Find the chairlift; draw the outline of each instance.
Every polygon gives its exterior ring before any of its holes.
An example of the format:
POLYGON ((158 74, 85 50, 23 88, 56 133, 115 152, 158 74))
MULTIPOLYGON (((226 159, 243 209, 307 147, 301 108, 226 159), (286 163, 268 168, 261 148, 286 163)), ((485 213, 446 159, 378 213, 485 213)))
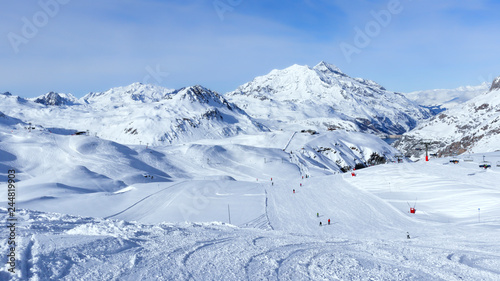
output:
POLYGON ((481 168, 488 169, 486 168, 491 168, 491 164, 490 162, 485 160, 485 156, 483 154, 483 162, 480 163, 479 167, 481 168))
POLYGON ((480 163, 479 167, 481 168, 488 169, 486 168, 491 168, 491 163, 488 161, 484 161, 480 163))
POLYGON ((413 207, 408 203, 410 202, 407 202, 408 205, 410 209, 409 213, 415 214, 416 210, 416 200, 418 199, 416 199, 414 204, 413 207))

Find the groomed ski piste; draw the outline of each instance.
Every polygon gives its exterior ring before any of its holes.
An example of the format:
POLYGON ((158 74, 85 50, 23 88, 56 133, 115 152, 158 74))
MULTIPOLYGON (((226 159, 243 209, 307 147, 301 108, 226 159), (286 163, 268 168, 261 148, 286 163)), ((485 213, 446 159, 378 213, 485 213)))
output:
MULTIPOLYGON (((8 272, 7 256, 9 231, 4 226, 0 233, 0 250, 2 257, 0 280, 500 280, 500 274, 500 166, 500 152, 473 154, 465 161, 460 155, 458 164, 451 163, 449 158, 433 158, 428 161, 383 164, 347 173, 337 172, 320 154, 305 158, 314 151, 306 148, 328 143, 340 148, 370 142, 373 148, 380 140, 347 132, 309 136, 297 133, 284 152, 284 147, 293 132, 278 132, 216 140, 209 140, 162 147, 128 146, 90 136, 66 136, 34 131, 30 133, 4 129, 0 133, 0 167, 5 189, 8 169, 16 169, 16 274, 8 272), (490 169, 479 169, 483 157, 492 164, 490 169), (410 207, 417 210, 410 214, 410 207)), ((9 217, 7 195, 4 191, 0 201, 1 220, 5 223, 9 217)))

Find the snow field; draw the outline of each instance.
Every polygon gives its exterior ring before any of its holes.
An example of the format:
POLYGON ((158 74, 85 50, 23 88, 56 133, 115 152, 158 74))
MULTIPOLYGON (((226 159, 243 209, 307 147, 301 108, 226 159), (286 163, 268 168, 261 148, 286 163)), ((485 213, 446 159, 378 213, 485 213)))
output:
MULTIPOLYGON (((416 205, 417 213, 412 217, 444 223, 465 224, 477 223, 480 212, 482 223, 497 223, 500 215, 500 209, 497 203, 500 199, 500 189, 497 182, 500 177, 500 167, 493 166, 491 169, 485 170, 478 167, 481 162, 464 162, 461 156, 457 165, 449 162, 451 158, 433 159, 429 162, 423 162, 399 164, 391 164, 389 169, 381 166, 359 171, 357 177, 353 180, 353 184, 361 189, 366 190, 389 202, 400 210, 409 211, 410 206, 416 205), (378 180, 374 180, 373 173, 366 175, 367 170, 377 173, 378 180)), ((493 159, 499 157, 500 153, 487 153, 487 159, 493 159)), ((482 159, 482 155, 474 158, 478 160, 482 159)))
MULTIPOLYGON (((257 280, 263 279, 278 280, 439 280, 495 280, 500 273, 498 269, 499 262, 498 245, 484 244, 483 236, 475 236, 474 241, 458 239, 453 236, 422 237, 408 240, 400 239, 381 239, 366 237, 361 240, 340 238, 333 236, 322 236, 239 228, 221 223, 196 223, 147 225, 136 223, 76 217, 32 211, 20 211, 21 215, 25 221, 22 242, 22 255, 19 274, 12 280, 45 280, 49 279, 108 280, 257 280)), ((0 271, 0 278, 12 277, 0 271)), ((1 215, 5 216, 5 209, 1 209, 1 215)))
MULTIPOLYGON (((500 223, 498 169, 495 165, 486 171, 478 168, 482 155, 474 155, 474 162, 449 163, 449 159, 433 159, 429 162, 380 165, 356 171, 356 177, 331 169, 333 152, 319 153, 314 149, 334 146, 347 159, 371 154, 373 147, 390 155, 393 151, 373 137, 360 138, 358 133, 296 134, 285 152, 281 149, 291 136, 291 132, 280 132, 230 138, 219 141, 208 140, 162 147, 127 146, 89 136, 62 136, 43 132, 21 133, 1 135, 0 152, 3 167, 16 167, 18 179, 17 205, 19 221, 18 270, 16 275, 9 275, 6 265, 0 269, 0 280, 316 280, 498 280, 500 276, 500 245, 496 239, 500 223), (409 204, 416 202, 417 213, 409 214, 409 204), (477 208, 481 208, 481 219, 477 217, 477 208)), ((0 253, 7 254, 7 229, 0 231, 0 253)), ((7 201, 0 197, 0 216, 5 222, 7 201)), ((494 162, 499 153, 484 154, 494 162)), ((5 178, 6 169, 0 175, 5 178)))

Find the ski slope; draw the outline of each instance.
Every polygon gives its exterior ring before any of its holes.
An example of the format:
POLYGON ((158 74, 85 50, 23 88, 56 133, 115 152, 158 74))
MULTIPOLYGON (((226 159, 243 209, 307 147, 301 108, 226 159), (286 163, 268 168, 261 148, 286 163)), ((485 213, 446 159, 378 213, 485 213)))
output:
MULTIPOLYGON (((491 169, 483 170, 478 167, 483 158, 483 154, 473 154, 473 162, 449 163, 450 158, 439 158, 424 162, 379 165, 355 171, 356 176, 333 169, 332 164, 339 154, 357 157, 371 153, 378 141, 355 133, 335 133, 316 136, 296 133, 286 152, 282 150, 292 132, 277 132, 216 140, 203 140, 178 145, 153 147, 123 145, 93 137, 81 136, 64 136, 42 132, 12 132, 4 130, 0 134, 1 175, 5 180, 7 168, 17 168, 17 214, 18 220, 16 274, 7 273, 7 263, 0 270, 0 280, 498 280, 500 276, 500 243, 497 238, 500 225, 500 189, 498 185, 500 152, 484 154, 493 165, 491 169), (333 146, 338 153, 320 154, 315 148, 333 146), (409 213, 409 206, 416 206, 416 214, 409 213)), ((8 230, 3 227, 0 233, 0 252, 6 258, 8 230)), ((7 198, 0 198, 0 216, 4 222, 7 218, 7 198)))

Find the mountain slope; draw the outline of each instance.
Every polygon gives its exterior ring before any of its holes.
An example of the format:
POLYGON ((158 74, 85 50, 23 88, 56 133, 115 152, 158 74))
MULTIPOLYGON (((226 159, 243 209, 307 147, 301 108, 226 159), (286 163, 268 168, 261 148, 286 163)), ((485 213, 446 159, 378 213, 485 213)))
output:
POLYGON ((186 87, 176 91, 156 86, 137 83, 124 87, 114 88, 102 93, 90 93, 78 101, 71 102, 65 99, 65 95, 50 93, 33 101, 24 99, 10 95, 2 95, 1 111, 8 115, 53 132, 66 134, 78 131, 88 131, 93 135, 122 143, 137 144, 166 144, 208 138, 222 138, 243 133, 256 133, 267 131, 267 128, 256 122, 242 110, 215 92, 200 86, 186 87))
POLYGON ((490 91, 499 90, 500 90, 500 77, 498 77, 495 79, 494 80, 490 88, 490 91))
MULTIPOLYGON (((413 130, 405 134, 401 140, 395 144, 398 149, 412 153, 417 154, 414 149, 422 139, 428 139, 434 142, 432 151, 444 155, 459 154, 465 152, 491 152, 499 149, 498 145, 500 142, 500 89, 492 86, 490 91, 476 97, 461 105, 456 106, 435 116, 427 122, 421 124, 413 130)), ((498 77, 495 81, 499 81, 498 77)))
MULTIPOLYGON (((495 238, 499 231, 500 192, 494 188, 499 171, 496 167, 486 173, 479 173, 476 163, 460 163, 456 165, 444 165, 438 160, 429 162, 384 165, 360 171, 356 177, 341 175, 310 177, 293 193, 289 190, 300 182, 298 175, 282 172, 272 181, 187 181, 135 184, 116 192, 86 193, 73 196, 71 204, 54 204, 56 199, 45 198, 44 207, 57 208, 58 213, 44 212, 21 204, 27 204, 23 197, 45 186, 22 187, 16 212, 16 227, 21 235, 16 235, 16 273, 7 272, 11 265, 5 264, 0 270, 0 280, 269 280, 498 280, 500 276, 500 243, 495 238), (68 215, 75 212, 75 205, 86 205, 85 212, 94 211, 94 216, 68 215), (408 213, 408 200, 413 204, 418 196, 417 213, 408 213), (107 218, 113 208, 122 211, 117 217, 107 218), (149 222, 152 212, 158 213, 157 222, 149 222), (118 216, 135 217, 134 221, 123 220, 118 216), (324 223, 331 218, 331 224, 324 223)), ((9 254, 8 239, 5 234, 0 249, 3 255, 9 254)), ((10 215, 6 207, 0 207, 0 219, 7 221, 10 215)), ((7 200, 3 198, 2 205, 7 206, 7 200)))
POLYGON ((400 94, 388 91, 373 81, 350 77, 331 64, 322 62, 314 67, 295 65, 282 70, 274 70, 264 76, 257 77, 252 81, 241 86, 236 90, 224 95, 230 100, 242 108, 250 115, 270 127, 277 128, 289 127, 295 130, 312 128, 321 130, 332 129, 343 129, 361 131, 382 134, 400 134, 413 128, 420 120, 430 117, 429 112, 421 108, 400 94))
POLYGON ((78 103, 78 99, 72 95, 70 94, 63 94, 52 92, 50 92, 46 94, 30 100, 34 101, 36 103, 47 105, 55 106, 72 105, 78 103))
POLYGON ((113 88, 104 92, 90 93, 84 96, 81 101, 86 104, 91 104, 95 106, 119 105, 123 105, 132 103, 145 103, 158 102, 175 90, 154 85, 138 83, 134 83, 127 86, 113 88))

